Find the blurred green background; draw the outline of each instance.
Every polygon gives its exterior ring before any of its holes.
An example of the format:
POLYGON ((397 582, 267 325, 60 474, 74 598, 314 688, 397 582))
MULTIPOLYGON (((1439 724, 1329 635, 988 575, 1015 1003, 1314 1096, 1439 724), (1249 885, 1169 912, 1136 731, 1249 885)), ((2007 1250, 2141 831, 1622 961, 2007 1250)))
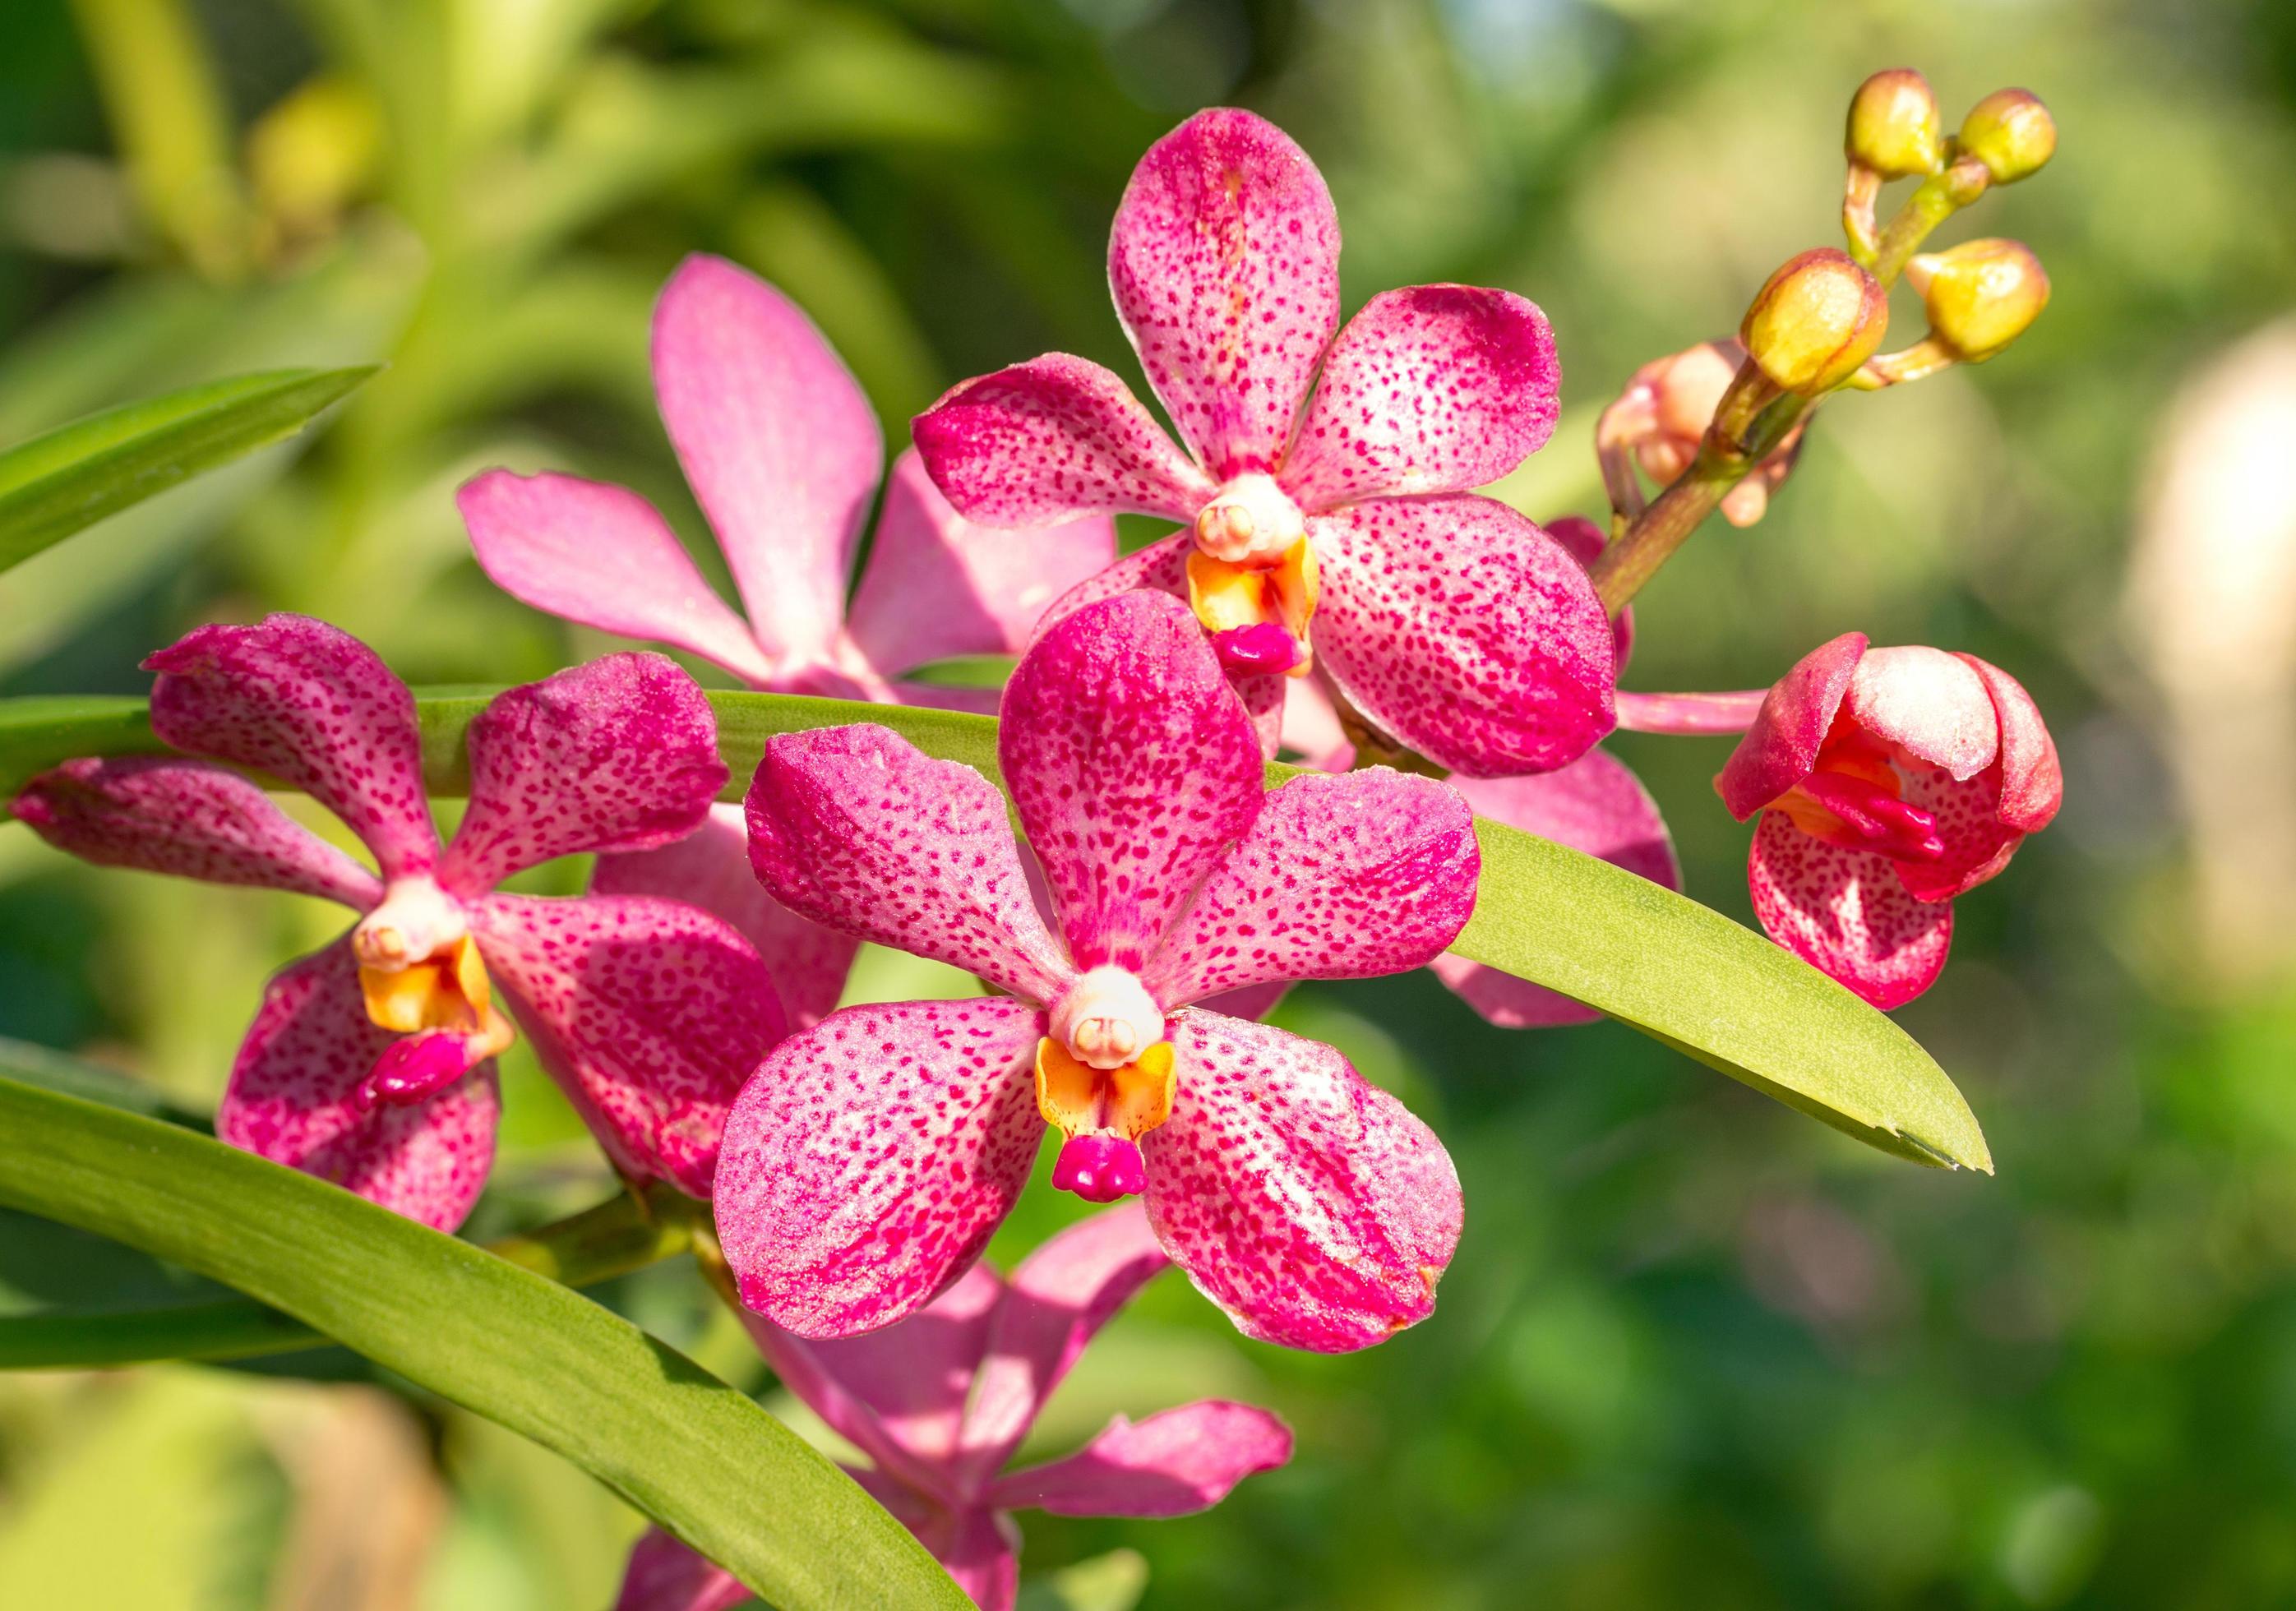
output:
MULTIPOLYGON (((718 250, 773 278, 812 312, 869 388, 893 434, 947 382, 1052 348, 1133 368, 1100 267, 1110 211, 1140 150, 1200 105, 1240 102, 1275 116, 1322 164, 1346 230, 1345 294, 1447 278, 1511 287, 1544 306, 1561 341, 1566 413, 1554 442, 1502 490, 1534 515, 1597 511, 1591 419, 1638 362, 1724 331, 1778 260, 1835 237, 1841 110, 1866 71, 1915 64, 1958 111, 2005 83, 2041 93, 2063 131, 2055 164, 1948 229, 2027 239, 2056 285, 2042 323, 1993 365, 1832 407, 1762 526, 1704 531, 1640 601, 1636 688, 1757 685, 1838 631, 1971 650, 2011 668, 2047 710, 2068 765, 2065 814, 1960 911, 1954 966, 1902 1018, 1955 1075, 1988 1127, 1999 1178, 1939 1175, 1883 1159, 1615 1026, 1519 1035, 1488 1030, 1425 976, 1297 993, 1284 1021, 1338 1043, 1444 1134, 1466 1180, 1468 1230, 1434 1320, 1368 1354, 1327 1361, 1245 1344, 1175 1275, 1128 1313, 1056 1404, 1043 1442, 1209 1392, 1268 1402, 1298 1429, 1298 1458, 1202 1517, 1156 1525, 1027 1519, 1032 1607, 1177 1607, 2268 1606, 2296 1599, 2296 12, 2275 0, 18 0, 0 15, 0 443, 120 399, 271 364, 390 362, 324 429, 121 517, 0 579, 0 692, 143 691, 135 660, 194 623, 288 607, 335 619, 418 682, 524 680, 604 647, 496 594, 472 564, 448 494, 480 466, 559 467, 633 483, 701 534, 652 412, 644 349, 652 294, 684 252, 718 250)), ((587 1611, 606 1606, 636 1517, 553 1457, 333 1353, 275 1365, 0 1378, 0 1605, 587 1611)), ((0 1031, 111 1062, 196 1108, 212 1101, 266 971, 332 930, 327 913, 282 896, 88 871, 0 830, 0 1031)), ((514 1058, 504 1156, 480 1230, 595 1199, 608 1178, 545 1080, 514 1058)), ((1707 789, 1719 743, 1620 739, 1670 814, 1694 895, 1744 920, 1743 840, 1707 789)), ((609 1298, 737 1380, 759 1371, 682 1263, 619 1283, 609 1298)), ((164 1276, 0 1221, 0 1303, 110 1278, 130 1297, 164 1276)), ((1040 1190, 997 1245, 1009 1260, 1064 1211, 1040 1190)), ((910 988, 882 958, 865 988, 910 988)))

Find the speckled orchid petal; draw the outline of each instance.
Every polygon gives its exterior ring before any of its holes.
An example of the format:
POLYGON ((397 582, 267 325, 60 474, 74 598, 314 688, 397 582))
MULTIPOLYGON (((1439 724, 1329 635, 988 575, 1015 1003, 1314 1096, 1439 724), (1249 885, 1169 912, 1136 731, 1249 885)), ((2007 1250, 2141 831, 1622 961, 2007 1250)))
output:
POLYGON ((946 1489, 945 1471, 957 1450, 960 1423, 1005 1284, 985 1262, 975 1263, 923 1310, 893 1325, 849 1338, 810 1343, 746 1311, 742 1318, 761 1353, 787 1388, 892 1478, 927 1492, 946 1489))
POLYGON ((1936 838, 1943 846, 1943 855, 1935 861, 1898 860, 1893 863, 1901 883, 1916 900, 1931 903, 1948 901, 1990 879, 2004 869, 2024 836, 2001 821, 2001 771, 1993 765, 1964 782, 1941 768, 1907 768, 1898 791, 1904 804, 1928 814, 1934 821, 1936 838))
POLYGON ((240 1050, 216 1116, 217 1135, 230 1144, 325 1180, 432 1228, 451 1232, 469 1215, 490 1168, 499 1105, 494 1064, 486 1061, 435 1094, 414 1103, 364 1103, 355 1094, 382 1053, 398 1037, 370 1022, 348 941, 340 941, 285 968, 271 982, 240 1050))
POLYGON ((1087 606, 1051 628, 1022 660, 1007 686, 999 732, 1000 765, 1031 846, 1046 871, 1070 955, 1079 969, 1111 963, 1137 969, 1198 882, 1260 812, 1264 775, 1259 739, 1186 605, 1166 594, 1136 591, 1087 606))
POLYGON ((1160 592, 1185 600, 1187 595, 1186 563, 1194 545, 1192 534, 1185 530, 1122 557, 1100 572, 1071 587, 1046 608, 1034 630, 1037 640, 1061 622, 1088 605, 1133 591, 1160 592))
POLYGON ((1004 1467, 1046 1402, 1095 1336, 1145 1283, 1169 1264, 1138 1202, 1130 1202, 1094 1215, 1047 1239, 1014 1270, 984 1340, 979 1375, 963 1424, 964 1473, 974 1479, 986 1479, 1004 1467))
POLYGON ((492 895, 469 904, 472 928, 487 968, 541 1059, 624 1174, 636 1180, 660 1179, 697 1198, 709 1197, 727 1111, 762 1058, 783 1034, 783 1012, 763 966, 738 932, 711 914, 676 902, 642 896, 545 899, 492 895))
POLYGON ((1142 974, 1149 993, 1168 1009, 1222 992, 1282 980, 1365 977, 1408 970, 1429 963, 1453 941, 1472 912, 1480 863, 1469 808, 1458 791, 1435 780, 1377 767, 1335 777, 1298 776, 1267 795, 1260 815, 1232 853, 1206 879, 1142 974))
MULTIPOLYGON (((1650 796, 1626 765, 1599 748, 1554 773, 1507 779, 1453 781, 1474 814, 1595 855, 1672 890, 1682 888, 1681 872, 1666 825, 1650 796)), ((1435 974, 1486 1019, 1502 1027, 1521 1028, 1596 1021, 1602 1015, 1561 994, 1447 953, 1431 964, 1435 974)))
POLYGON ((1919 903, 1906 890, 1893 863, 1877 853, 1829 845, 1802 832, 1779 812, 1764 814, 1749 850, 1749 880, 1756 916, 1772 938, 1877 1007, 1888 1010, 1911 1000, 1932 985, 1946 963, 1952 931, 1951 904, 1919 903))
POLYGON ((1898 750, 1905 758, 1947 771, 1956 781, 1967 782, 1991 764, 1999 751, 1999 732, 1992 699, 1983 678, 1962 658, 1931 647, 1915 645, 1868 650, 1857 664, 1841 712, 1873 738, 1898 750))
POLYGON ((1559 372, 1552 331, 1538 307, 1505 290, 1444 284, 1390 290, 1375 295, 1348 323, 1329 349, 1314 397, 1279 473, 1282 483, 1302 509, 1325 510, 1371 496, 1462 492, 1497 480, 1546 443, 1557 418, 1559 372))
POLYGON ((481 893, 518 871, 567 854, 649 850, 682 838, 699 826, 730 775, 717 749, 715 718, 697 683, 676 664, 657 653, 615 654, 498 694, 472 723, 467 740, 471 773, 469 806, 440 866, 440 881, 460 895, 481 893))
POLYGON ((223 884, 273 887, 327 898, 364 912, 382 899, 382 887, 373 873, 288 817, 256 784, 226 768, 204 762, 163 757, 88 758, 71 760, 33 779, 13 802, 12 814, 53 846, 97 865, 134 868, 223 884))
POLYGON ((1439 1140, 1390 1094, 1368 1084, 1333 1048, 1272 1028, 1185 1008, 1168 1021, 1180 1067, 1177 1099, 1169 1120, 1144 1138, 1149 1219, 1168 1254, 1248 1337, 1315 1352, 1344 1352, 1376 1344, 1432 1313, 1436 1285, 1456 1247, 1463 1214, 1458 1177, 1439 1140))
POLYGON ((1283 1422, 1267 1411, 1226 1401, 1201 1401, 1150 1416, 1137 1424, 1119 1414, 1082 1452, 1068 1458, 1017 1470, 998 1480, 988 1491, 989 1502, 1001 1509, 1036 1509, 1063 1516, 1168 1517, 1195 1513, 1218 1503, 1245 1476, 1282 1467, 1291 1457, 1293 1438, 1283 1422))
POLYGON ((760 644, 796 660, 826 658, 842 617, 851 560, 882 470, 882 438, 873 409, 850 372, 805 314, 773 286, 720 258, 688 257, 662 290, 652 322, 652 369, 660 413, 686 476, 721 544, 760 644))
POLYGON ((1865 634, 1852 632, 1835 638, 1804 657, 1768 691, 1745 735, 1714 781, 1718 792, 1732 814, 1742 822, 1808 776, 1816 767, 1818 756, 1869 643, 1865 634))
POLYGON ((590 882, 593 893, 608 895, 655 895, 699 906, 734 925, 756 950, 775 987, 791 1030, 808 1028, 836 1007, 860 943, 852 936, 798 917, 767 895, 750 866, 744 809, 736 804, 714 805, 700 830, 657 850, 599 857, 590 882))
POLYGON ((1309 529, 1321 562, 1322 594, 1312 634, 1320 669, 1368 720, 1437 764, 1473 777, 1554 770, 1584 753, 1612 727, 1615 653, 1611 626, 1581 564, 1529 521, 1501 503, 1468 495, 1376 501, 1310 518, 1309 529))
POLYGON ((751 1592, 731 1574, 657 1527, 649 1529, 633 1549, 612 1611, 730 1611, 752 1601, 751 1592))
POLYGON ((852 641, 876 670, 893 677, 930 661, 958 656, 1021 652, 1047 605, 1073 586, 1101 572, 1117 558, 1114 526, 1105 515, 1094 515, 1051 527, 1015 532, 977 525, 957 514, 931 482, 914 449, 895 462, 868 560, 846 624, 852 641))
POLYGON ((1313 162, 1281 129, 1248 111, 1216 108, 1197 114, 1149 148, 1134 172, 1115 217, 1108 259, 1116 307, 1149 380, 1183 438, 1216 479, 1275 467, 1338 319, 1340 232, 1330 194, 1313 162))
POLYGON ((525 477, 497 468, 475 478, 460 487, 455 498, 481 569, 501 589, 537 609, 621 636, 661 642, 706 658, 755 686, 771 680, 775 668, 743 621, 718 596, 660 515, 647 501, 624 487, 550 472, 525 477))
POLYGON ((422 783, 421 746, 412 696, 372 650, 339 629, 311 617, 275 613, 252 626, 214 625, 201 627, 144 661, 144 668, 159 674, 150 702, 153 732, 173 748, 267 773, 318 801, 345 822, 376 856, 387 880, 430 872, 437 863, 438 842, 422 783))
POLYGON ((972 519, 1004 527, 1041 526, 1097 512, 1136 512, 1188 521, 1216 490, 1200 468, 1178 450, 1118 376, 1101 366, 1065 354, 1052 354, 955 386, 912 423, 917 449, 931 479, 956 510, 972 519))
POLYGON ((1049 1001, 1072 972, 1036 912, 1001 793, 972 768, 928 757, 900 736, 873 724, 780 735, 769 741, 746 801, 751 867, 768 892, 791 912, 846 933, 956 966, 1037 1002, 1049 1001))
POLYGON ((745 1304, 775 1323, 807 1338, 844 1337, 891 1323, 920 1310, 971 1266, 1026 1183, 1045 1126, 1036 1105, 1034 1064, 1045 1018, 1022 1002, 992 998, 849 1008, 781 1043, 744 1089, 728 1122, 715 1195, 716 1225, 745 1304))

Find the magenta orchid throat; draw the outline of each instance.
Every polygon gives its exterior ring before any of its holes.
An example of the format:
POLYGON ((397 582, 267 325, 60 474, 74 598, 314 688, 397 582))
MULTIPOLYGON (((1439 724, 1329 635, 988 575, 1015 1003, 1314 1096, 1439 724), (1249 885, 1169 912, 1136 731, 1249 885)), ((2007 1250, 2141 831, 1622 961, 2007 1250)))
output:
POLYGON ((996 788, 968 768, 927 758, 891 732, 865 725, 773 740, 748 797, 752 863, 775 896, 810 920, 966 969, 1006 993, 992 999, 848 1009, 783 1043, 745 1089, 728 1123, 715 1199, 720 1236, 747 1304, 800 1336, 849 1337, 913 1313, 971 1265, 1027 1182, 1047 1124, 1063 1136, 1055 1175, 1096 1199, 1136 1189, 1165 1250, 1250 1336, 1334 1351, 1373 1344, 1427 1315, 1461 1226, 1456 1173, 1432 1133, 1327 1046, 1194 1005, 1210 995, 1281 980, 1372 977, 1424 965, 1452 942, 1471 912, 1480 860, 1468 808, 1446 785, 1382 769, 1297 780, 1267 793, 1256 733, 1196 624, 1176 599, 1136 592, 1090 605, 1059 623, 1024 658, 1004 695, 999 760, 1050 899, 1046 926, 996 788))

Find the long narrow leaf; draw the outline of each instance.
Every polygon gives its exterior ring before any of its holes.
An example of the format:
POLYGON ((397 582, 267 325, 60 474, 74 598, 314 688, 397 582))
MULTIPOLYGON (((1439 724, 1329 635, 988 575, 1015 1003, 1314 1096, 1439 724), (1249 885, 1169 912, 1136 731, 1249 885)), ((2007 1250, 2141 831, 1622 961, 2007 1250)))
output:
POLYGON ((404 1219, 335 1187, 177 1127, 9 1079, 0 1065, 0 1204, 79 1226, 234 1286, 403 1376, 563 1455, 786 1611, 865 1605, 963 1608, 970 1603, 912 1537, 843 1474, 743 1395, 613 1313, 518 1265, 404 1219))
POLYGON ((233 378, 117 407, 59 428, 0 454, 0 572, 7 569, 91 524, 203 471, 291 434, 373 372, 372 366, 332 370, 284 370, 233 378))
MULTIPOLYGON (((1476 913, 1455 948, 1463 955, 1571 995, 1769 1095, 1898 1157, 1929 1165, 1991 1170, 1989 1149, 1960 1092, 1926 1052, 1883 1014, 1760 936, 1692 901, 1592 856, 1488 821, 1478 822, 1485 861, 1476 913)), ((984 716, 750 692, 712 692, 721 749, 733 773, 727 797, 739 798, 770 736, 818 726, 874 721, 899 731, 929 753, 995 773, 996 723, 984 716)), ((0 701, 0 788, 12 789, 36 769, 74 755, 147 749, 155 743, 116 703, 91 703, 83 725, 60 700, 0 701)), ((426 766, 433 789, 448 794, 467 786, 463 735, 485 697, 460 692, 421 700, 426 766)))

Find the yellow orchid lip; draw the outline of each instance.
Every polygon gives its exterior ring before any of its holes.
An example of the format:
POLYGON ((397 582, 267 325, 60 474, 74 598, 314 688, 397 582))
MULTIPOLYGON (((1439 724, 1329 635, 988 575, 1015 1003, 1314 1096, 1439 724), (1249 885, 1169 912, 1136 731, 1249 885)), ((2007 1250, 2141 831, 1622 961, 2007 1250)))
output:
POLYGON ((1160 1040, 1143 1050, 1134 1060, 1109 1069, 1096 1069, 1075 1058, 1057 1039, 1041 1038, 1037 1054, 1037 1093, 1040 1115, 1065 1135, 1105 1134, 1133 1141, 1166 1122, 1177 1092, 1177 1070, 1172 1044, 1160 1040))
POLYGON ((1274 565, 1232 562, 1197 548, 1189 552, 1186 567, 1190 607, 1209 634, 1226 669, 1242 673, 1282 671, 1295 677, 1308 675, 1313 664, 1308 629, 1319 594, 1318 566, 1312 544, 1304 535, 1284 550, 1274 565))
POLYGON ((497 1054, 515 1037, 509 1021, 492 1008, 490 982, 474 940, 466 933, 428 959, 393 969, 360 965, 358 978, 368 1018, 379 1027, 403 1035, 435 1031, 454 1032, 472 1042, 472 1061, 497 1054))

